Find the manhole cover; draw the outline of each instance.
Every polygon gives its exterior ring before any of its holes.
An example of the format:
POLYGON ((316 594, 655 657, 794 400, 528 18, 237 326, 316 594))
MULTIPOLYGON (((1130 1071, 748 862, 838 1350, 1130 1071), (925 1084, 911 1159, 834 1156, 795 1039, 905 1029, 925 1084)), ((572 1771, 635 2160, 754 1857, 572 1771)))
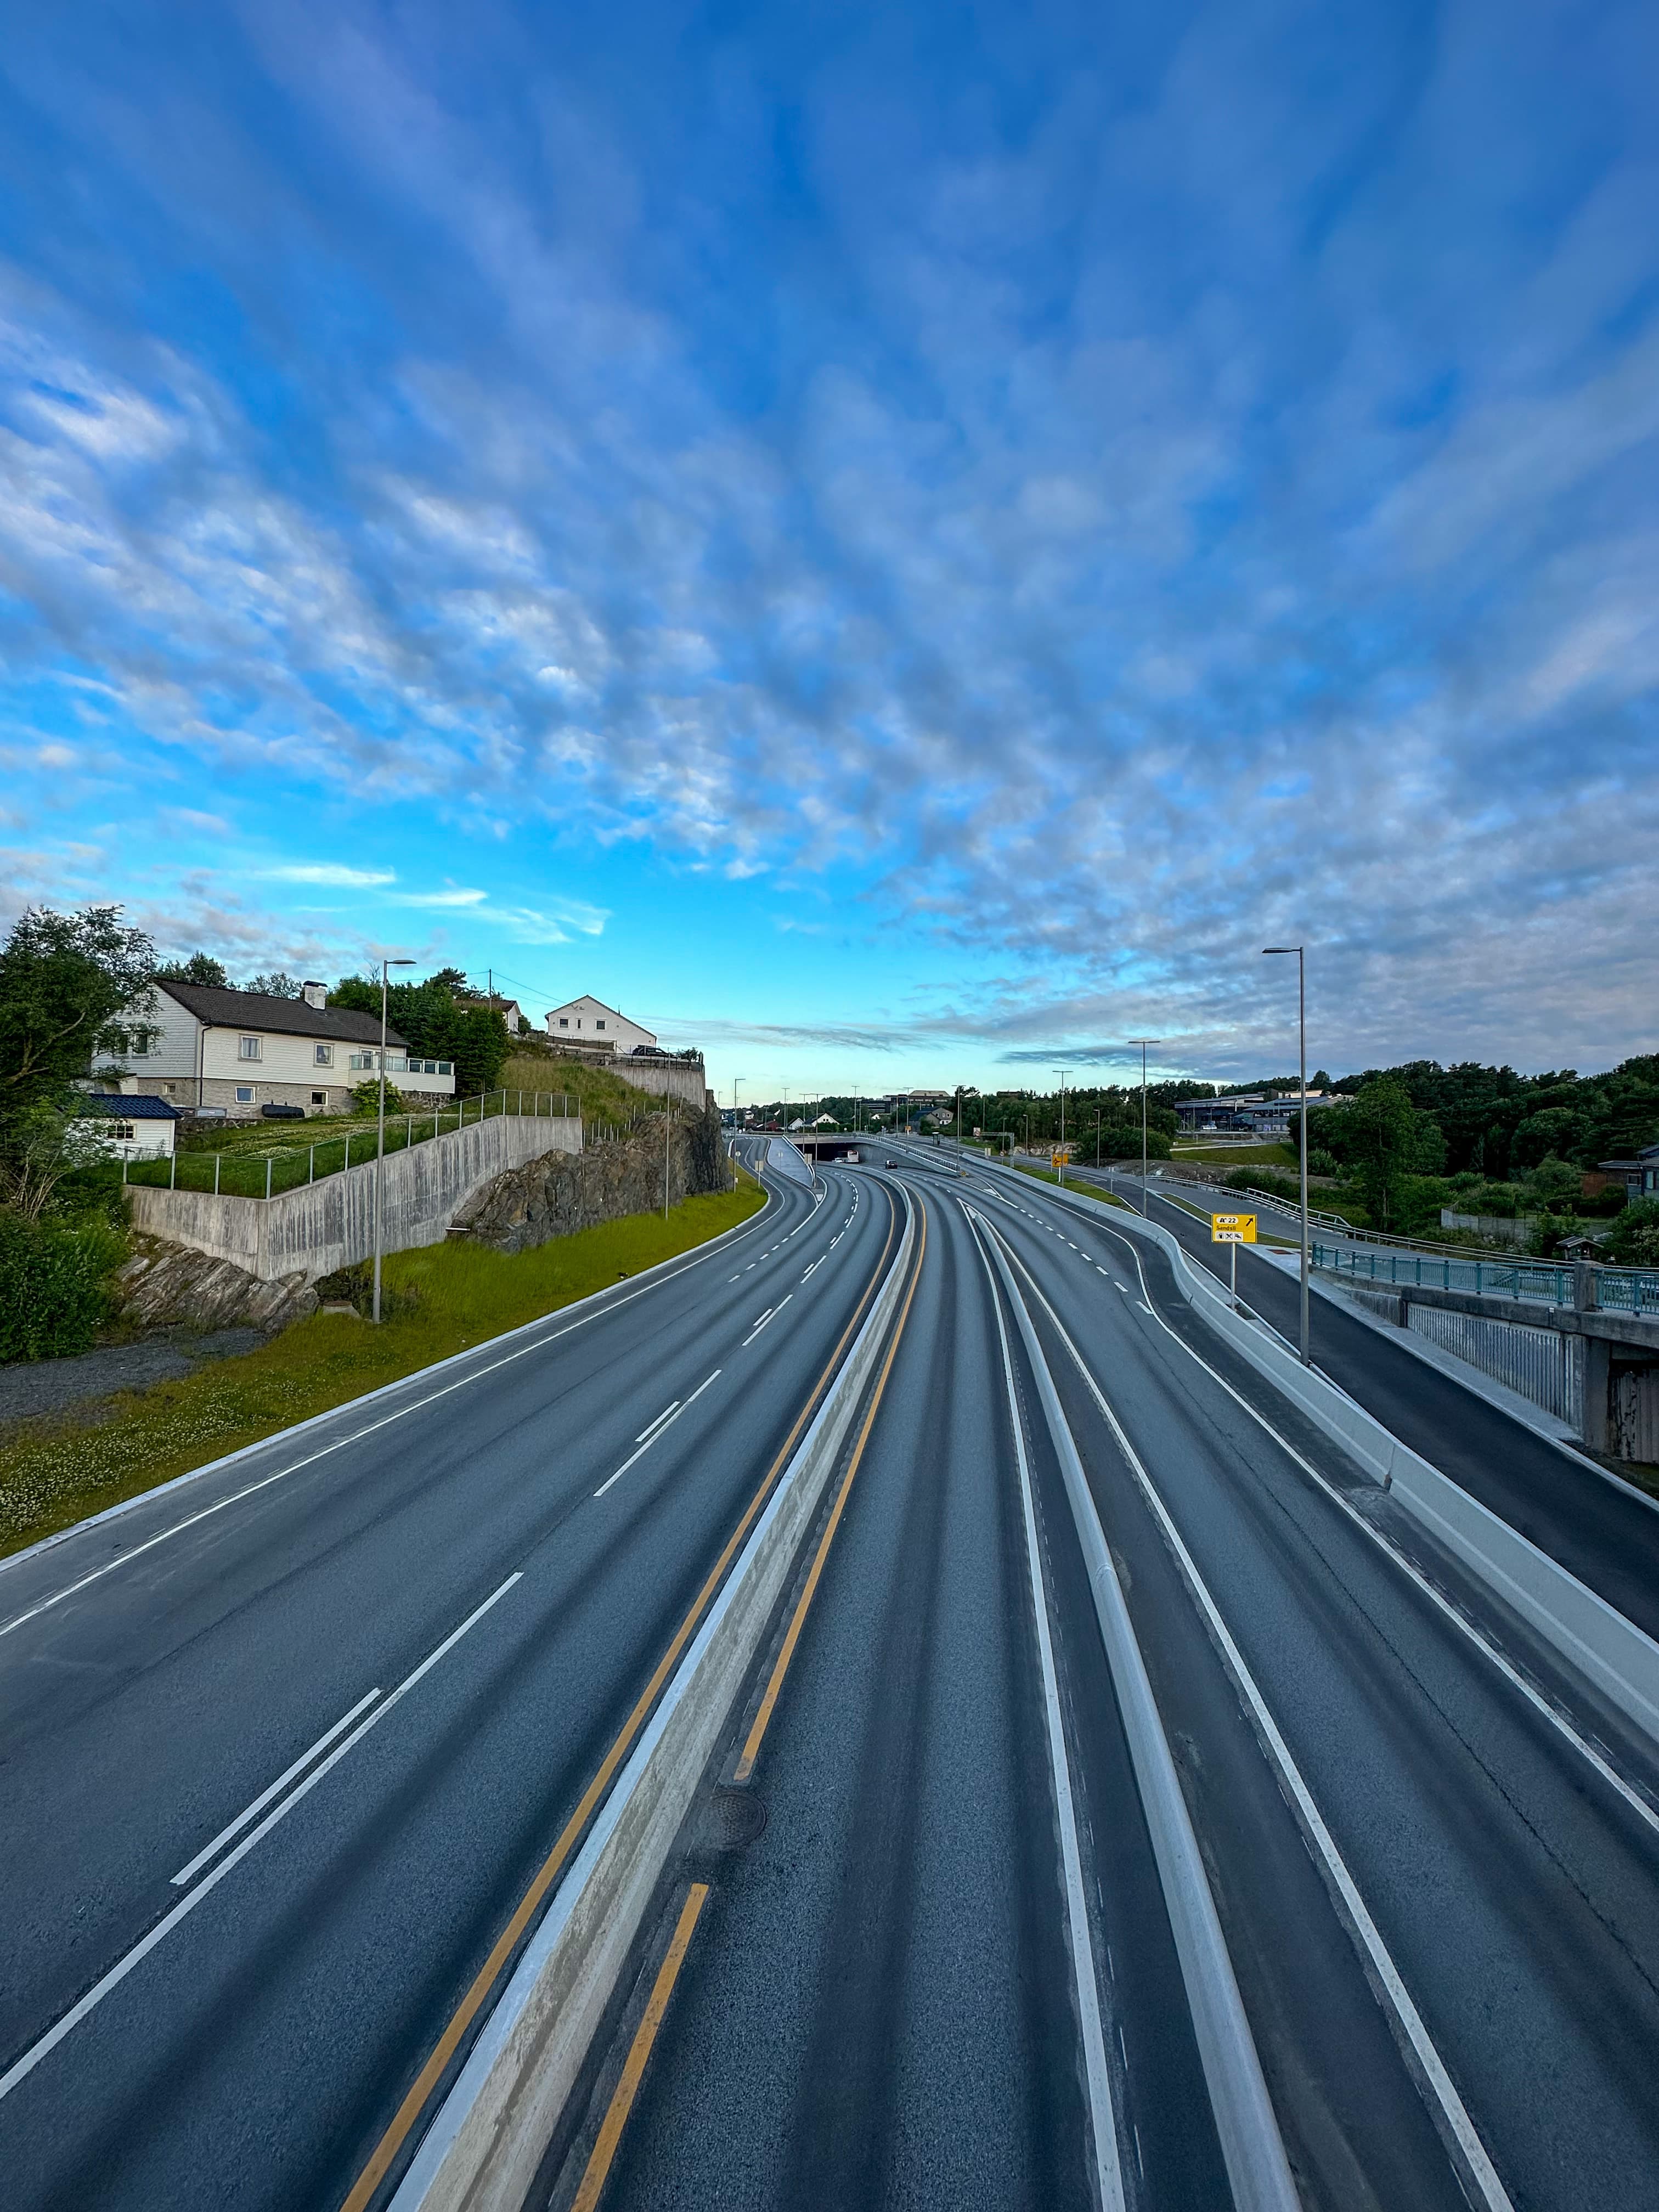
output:
POLYGON ((742 1849, 757 1838, 766 1826, 767 1812, 763 1800, 751 1790, 718 1785, 712 1790, 705 1808, 699 1841, 704 1850, 727 1852, 742 1849))

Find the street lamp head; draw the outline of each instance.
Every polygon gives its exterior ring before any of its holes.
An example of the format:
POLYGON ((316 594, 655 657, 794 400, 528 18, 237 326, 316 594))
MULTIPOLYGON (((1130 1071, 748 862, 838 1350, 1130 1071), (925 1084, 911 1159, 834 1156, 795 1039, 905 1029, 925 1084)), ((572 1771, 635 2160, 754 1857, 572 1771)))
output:
POLYGON ((1274 946, 1262 949, 1263 957, 1271 955, 1297 953, 1304 949, 1300 946, 1274 946))

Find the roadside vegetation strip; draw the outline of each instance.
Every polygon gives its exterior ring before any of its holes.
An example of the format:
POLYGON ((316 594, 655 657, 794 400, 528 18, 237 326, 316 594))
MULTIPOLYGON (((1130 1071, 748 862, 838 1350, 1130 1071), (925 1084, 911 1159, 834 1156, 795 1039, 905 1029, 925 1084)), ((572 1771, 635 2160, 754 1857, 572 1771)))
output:
POLYGON ((629 1216, 509 1256, 465 1243, 438 1245, 392 1255, 385 1262, 387 1317, 377 1330, 353 1315, 316 1314, 250 1353, 218 1362, 187 1377, 106 1400, 83 1413, 24 1423, 7 1435, 0 1471, 0 1554, 9 1553, 197 1468, 616 1284, 736 1227, 764 1206, 766 1193, 745 1175, 736 1191, 690 1198, 671 1212, 629 1216))

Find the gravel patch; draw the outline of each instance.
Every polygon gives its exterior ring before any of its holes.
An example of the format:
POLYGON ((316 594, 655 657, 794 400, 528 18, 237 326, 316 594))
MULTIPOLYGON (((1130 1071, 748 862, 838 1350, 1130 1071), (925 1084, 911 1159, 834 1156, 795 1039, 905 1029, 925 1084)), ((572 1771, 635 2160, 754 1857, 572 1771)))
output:
POLYGON ((0 1426, 45 1414, 58 1413, 123 1390, 145 1389, 159 1382, 188 1376, 204 1362, 248 1352, 266 1341, 264 1331, 243 1327, 201 1334, 184 1330, 170 1331, 127 1345, 103 1346, 72 1358, 0 1365, 0 1426))

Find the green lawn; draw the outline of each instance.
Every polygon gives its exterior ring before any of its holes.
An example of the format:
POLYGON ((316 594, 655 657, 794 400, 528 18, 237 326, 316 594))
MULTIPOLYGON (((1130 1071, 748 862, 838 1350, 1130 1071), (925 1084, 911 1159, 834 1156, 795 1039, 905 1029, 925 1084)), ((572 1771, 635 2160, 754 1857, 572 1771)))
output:
POLYGON ((1261 1165, 1287 1166, 1295 1169, 1298 1158, 1292 1146, 1282 1143, 1233 1146, 1176 1140, 1172 1156, 1181 1159, 1225 1164, 1233 1166, 1261 1165))
POLYGON ((105 1401, 95 1419, 65 1418, 31 1422, 8 1435, 0 1478, 0 1554, 18 1548, 101 1509, 547 1313, 709 1240, 751 1216, 765 1200, 761 1188, 744 1175, 737 1192, 687 1199, 665 1220, 660 1213, 635 1215, 509 1256, 459 1242, 392 1255, 384 1266, 387 1317, 378 1329, 355 1315, 315 1314, 246 1356, 214 1363, 189 1377, 105 1401))

